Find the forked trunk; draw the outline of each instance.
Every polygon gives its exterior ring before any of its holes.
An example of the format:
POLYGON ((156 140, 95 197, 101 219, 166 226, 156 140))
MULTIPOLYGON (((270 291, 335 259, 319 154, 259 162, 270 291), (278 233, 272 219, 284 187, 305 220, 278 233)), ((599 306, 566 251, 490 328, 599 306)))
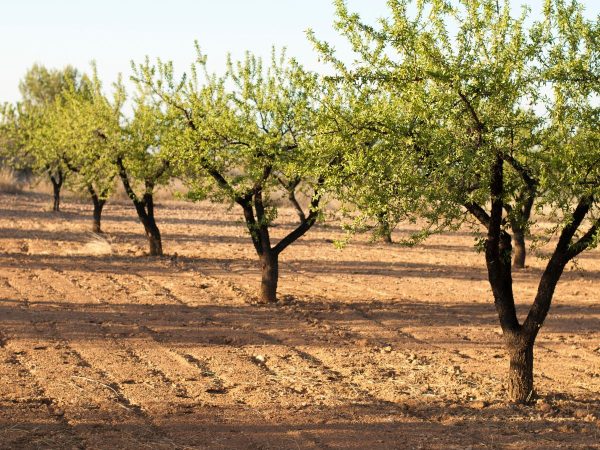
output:
MULTIPOLYGON (((163 256, 161 236, 159 229, 154 218, 154 204, 153 199, 154 181, 146 179, 145 184, 145 192, 141 200, 132 189, 127 172, 127 171, 120 156, 116 161, 119 171, 119 175, 122 181, 125 190, 135 207, 139 218, 144 227, 145 233, 147 237, 149 245, 149 252, 150 256, 163 256)), ((169 165, 164 165, 161 171, 166 169, 169 165)))
POLYGON ((278 267, 278 254, 273 251, 269 251, 260 256, 261 271, 262 275, 261 282, 260 301, 266 303, 273 303, 277 302, 278 267))
POLYGON ((533 354, 534 340, 526 337, 519 333, 512 335, 506 335, 506 345, 510 360, 508 379, 508 396, 510 401, 519 404, 527 404, 531 403, 534 397, 533 362, 533 354))
POLYGON ((513 234, 513 267, 516 269, 524 269, 526 260, 526 248, 525 235, 522 230, 515 230, 513 234))

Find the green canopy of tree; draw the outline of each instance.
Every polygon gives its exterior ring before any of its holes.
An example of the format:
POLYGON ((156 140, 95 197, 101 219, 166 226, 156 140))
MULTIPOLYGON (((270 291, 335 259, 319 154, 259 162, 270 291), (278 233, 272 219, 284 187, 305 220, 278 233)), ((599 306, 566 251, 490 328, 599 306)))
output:
MULTIPOLYGON (((348 151, 344 159, 360 162, 359 173, 373 178, 375 187, 364 195, 385 199, 395 196, 411 199, 417 192, 422 202, 411 213, 426 219, 429 227, 475 220, 485 232, 481 242, 495 303, 510 359, 509 396, 515 402, 529 402, 533 396, 533 348, 535 339, 546 318, 557 283, 567 263, 583 251, 598 244, 598 203, 600 192, 600 149, 598 138, 599 51, 600 23, 584 19, 580 3, 574 1, 547 0, 540 20, 529 19, 526 8, 517 18, 511 15, 509 1, 501 5, 497 0, 427 1, 412 2, 396 0, 389 3, 391 17, 374 26, 363 23, 358 15, 349 12, 343 1, 337 1, 337 29, 347 38, 357 56, 356 64, 349 66, 337 59, 333 47, 310 36, 321 55, 337 69, 337 79, 343 86, 367 85, 389 97, 391 109, 400 108, 401 112, 390 112, 392 120, 401 120, 395 127, 397 146, 379 147, 385 156, 369 157, 370 171, 365 171, 358 152, 348 151), (527 317, 521 323, 517 316, 513 289, 511 259, 514 244, 533 223, 531 212, 535 206, 538 216, 554 223, 553 249, 527 317), (385 182, 393 168, 394 178, 407 180, 402 191, 397 190, 403 183, 389 183, 394 192, 387 190, 385 182)), ((389 131, 379 131, 380 139, 388 139, 389 131)))
MULTIPOLYGON (((141 85, 149 87, 162 102, 169 116, 175 120, 166 144, 184 179, 190 188, 189 197, 193 199, 212 198, 240 206, 253 244, 260 261, 262 273, 260 300, 267 302, 276 302, 279 254, 312 227, 318 218, 321 204, 322 167, 326 167, 313 139, 319 126, 318 111, 315 100, 317 78, 303 69, 298 63, 274 52, 270 66, 265 68, 261 59, 248 53, 243 61, 235 62, 229 59, 227 71, 222 77, 209 73, 206 66, 206 57, 198 50, 198 57, 190 76, 175 81, 171 63, 162 63, 152 66, 148 61, 137 68, 136 78, 141 85), (289 198, 295 200, 295 191, 303 187, 310 197, 308 209, 299 214, 300 223, 276 243, 272 243, 270 231, 278 212, 273 197, 281 191, 282 185, 292 194, 289 198)), ((298 209, 298 201, 293 205, 298 209)))

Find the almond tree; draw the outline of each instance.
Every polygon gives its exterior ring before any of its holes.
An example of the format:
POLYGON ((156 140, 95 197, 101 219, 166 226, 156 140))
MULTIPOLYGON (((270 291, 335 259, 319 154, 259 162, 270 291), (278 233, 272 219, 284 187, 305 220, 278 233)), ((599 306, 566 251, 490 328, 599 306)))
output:
POLYGON ((119 122, 124 99, 124 92, 119 88, 115 90, 115 96, 111 104, 102 91, 102 85, 93 66, 93 75, 89 84, 89 88, 85 94, 72 89, 64 94, 64 102, 58 106, 56 114, 57 118, 54 122, 54 134, 58 147, 65 149, 64 160, 65 164, 71 172, 71 187, 79 191, 88 191, 93 205, 93 213, 92 232, 102 233, 101 217, 104 206, 114 189, 114 181, 117 174, 116 166, 111 158, 112 154, 105 140, 97 139, 101 124, 105 128, 120 131, 119 122))
POLYGON ((121 143, 122 147, 116 149, 114 160, 125 191, 135 207, 138 217, 144 228, 149 244, 149 252, 151 256, 163 256, 161 233, 155 220, 155 210, 154 193, 158 186, 167 184, 173 175, 173 166, 164 146, 164 136, 169 125, 164 114, 159 105, 152 103, 143 92, 139 97, 135 99, 134 116, 127 124, 124 130, 125 140, 121 143))
POLYGON ((160 105, 156 103, 146 90, 140 88, 133 100, 133 117, 125 117, 121 110, 126 97, 125 90, 120 82, 115 87, 115 97, 112 103, 105 99, 99 99, 91 116, 94 121, 92 132, 102 145, 105 156, 113 165, 127 195, 132 202, 147 237, 150 256, 163 256, 161 233, 156 222, 154 194, 158 186, 168 184, 173 174, 173 166, 165 149, 164 142, 165 133, 170 124, 160 105))
MULTIPOLYGON (((586 20, 580 3, 548 0, 544 5, 543 18, 527 27, 527 10, 518 18, 512 18, 508 1, 502 7, 496 0, 419 1, 414 9, 408 0, 389 1, 390 17, 375 27, 362 23, 358 15, 350 14, 342 1, 337 1, 339 30, 347 37, 358 57, 358 63, 350 68, 337 60, 331 47, 312 38, 323 57, 335 65, 341 79, 351 83, 360 80, 373 83, 402 105, 410 120, 397 138, 409 144, 386 150, 403 163, 395 165, 396 176, 411 181, 398 195, 409 196, 418 191, 424 207, 414 210, 415 215, 424 215, 432 222, 460 223, 470 216, 485 230, 482 241, 489 281, 509 357, 508 394, 512 402, 529 403, 533 397, 533 344, 548 314, 556 286, 566 265, 585 250, 596 246, 600 226, 598 198, 600 194, 600 156, 598 112, 600 23, 586 20), (555 223, 554 249, 539 282, 537 293, 526 317, 520 322, 516 312, 511 266, 514 238, 533 224, 531 212, 534 207, 544 219, 555 223)), ((384 165, 378 170, 373 169, 369 176, 379 176, 388 166, 384 165)))
POLYGON ((26 167, 39 174, 44 174, 48 176, 53 186, 53 211, 60 211, 60 196, 61 190, 70 172, 64 160, 64 150, 53 140, 51 120, 55 120, 56 109, 64 100, 64 93, 70 89, 78 90, 82 92, 87 89, 87 78, 72 67, 68 66, 61 70, 50 70, 36 63, 25 75, 19 86, 22 96, 22 101, 18 106, 17 123, 17 154, 14 159, 20 168, 26 167))
MULTIPOLYGON (((321 188, 325 180, 319 169, 327 165, 317 163, 319 156, 312 139, 319 125, 314 102, 315 77, 304 71, 295 61, 273 55, 271 65, 265 69, 262 60, 248 53, 243 61, 235 62, 230 59, 226 73, 222 76, 211 75, 206 68, 206 59, 198 48, 198 58, 192 69, 192 75, 175 83, 171 64, 159 62, 155 68, 147 62, 138 68, 136 78, 140 84, 151 88, 168 109, 168 114, 178 125, 172 126, 168 146, 190 189, 189 197, 196 199, 204 198, 208 195, 217 200, 225 200, 240 207, 252 242, 259 258, 262 276, 261 280, 260 297, 261 302, 276 302, 280 253, 311 229, 318 219, 321 206, 321 188), (294 195, 301 183, 312 191, 308 208, 299 215, 300 223, 290 232, 277 242, 272 242, 271 227, 277 216, 277 208, 271 200, 273 193, 281 191, 281 183, 294 195)), ((292 201, 297 210, 300 206, 292 201)))

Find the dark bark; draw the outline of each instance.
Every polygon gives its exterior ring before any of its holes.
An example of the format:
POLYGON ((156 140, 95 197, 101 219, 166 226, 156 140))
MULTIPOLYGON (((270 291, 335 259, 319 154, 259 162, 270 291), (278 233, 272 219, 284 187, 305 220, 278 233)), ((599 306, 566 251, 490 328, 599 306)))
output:
POLYGON ((297 200, 295 196, 295 192, 296 191, 292 190, 288 192, 288 199, 293 206, 298 216, 300 222, 302 222, 306 220, 306 216, 302 208, 297 200))
POLYGON ((508 378, 508 395, 510 400, 517 403, 526 403, 530 401, 533 395, 533 345, 536 335, 529 335, 522 328, 517 317, 512 285, 511 258, 512 245, 510 236, 502 229, 504 205, 502 198, 504 186, 504 174, 503 161, 499 156, 492 167, 490 190, 492 204, 488 222, 488 233, 486 243, 486 261, 489 281, 493 293, 495 306, 497 311, 509 355, 510 362, 508 378))
POLYGON ((516 332, 521 328, 517 318, 512 286, 512 276, 510 264, 512 247, 510 236, 502 228, 502 218, 504 206, 502 198, 504 186, 504 175, 503 160, 498 156, 492 168, 490 190, 492 203, 485 250, 489 282, 494 296, 494 300, 501 326, 504 332, 516 332))
POLYGON ((149 252, 150 256, 163 256, 161 235, 158 227, 155 221, 154 212, 153 195, 150 191, 144 194, 143 201, 135 201, 134 204, 140 220, 144 227, 149 246, 149 252))
POLYGON ((60 184, 56 183, 53 182, 53 211, 55 212, 59 212, 60 210, 60 192, 61 188, 60 184))
POLYGON ((529 404, 534 398, 533 361, 533 356, 534 340, 521 331, 514 333, 505 333, 504 338, 509 357, 508 390, 508 396, 510 401, 518 404, 529 404))
POLYGON ((153 193, 154 183, 150 180, 145 180, 145 192, 141 200, 136 194, 131 186, 127 172, 122 160, 119 157, 116 162, 119 169, 119 175, 125 190, 127 194, 134 204, 138 217, 144 228, 149 245, 149 254, 152 256, 162 256, 163 254, 161 235, 155 220, 154 213, 153 193))
POLYGON ((594 200, 590 197, 582 198, 573 213, 571 221, 563 228, 555 249, 542 275, 534 302, 523 325, 518 321, 512 287, 511 258, 511 237, 501 228, 504 223, 503 210, 511 211, 503 204, 504 175, 502 158, 498 157, 492 168, 490 185, 491 201, 491 210, 489 214, 483 212, 481 207, 474 205, 464 205, 488 230, 486 245, 486 260, 489 280, 492 290, 510 361, 508 380, 508 395, 510 400, 517 403, 529 403, 534 395, 533 370, 533 352, 535 340, 548 314, 556 286, 568 261, 589 246, 600 225, 600 221, 596 221, 584 235, 576 242, 572 244, 572 239, 588 213, 594 200))
POLYGON ((572 215, 572 220, 563 228, 552 256, 548 262, 540 280, 536 297, 523 326, 529 334, 535 336, 543 324, 549 311, 556 286, 567 263, 590 244, 592 240, 587 240, 589 234, 594 228, 594 226, 578 241, 572 245, 572 239, 585 218, 591 207, 593 200, 591 197, 585 197, 580 200, 572 215))
POLYGON ((60 212, 60 195, 62 186, 64 181, 64 177, 62 172, 59 168, 55 174, 50 173, 50 179, 53 186, 53 212, 60 212))
POLYGON ((277 302, 278 269, 278 254, 272 250, 264 253, 260 256, 261 274, 261 278, 260 301, 266 303, 273 303, 277 302))
POLYGON ((93 205, 93 222, 92 229, 94 233, 102 233, 101 224, 101 217, 102 213, 106 200, 103 195, 101 198, 96 192, 93 186, 89 185, 88 190, 92 199, 93 205))
POLYGON ((156 224, 153 217, 148 219, 148 223, 143 223, 148 241, 149 245, 149 254, 152 256, 162 256, 163 254, 161 235, 159 229, 156 224))
POLYGON ((299 219, 301 223, 306 220, 306 216, 295 195, 296 190, 302 180, 298 177, 294 178, 293 180, 287 181, 281 177, 276 177, 281 186, 287 191, 288 195, 288 199, 294 208, 299 219))
POLYGON ((517 227, 517 229, 513 228, 513 245, 514 249, 513 256, 513 268, 518 269, 524 269, 526 260, 526 249, 525 234, 521 228, 517 227))
POLYGON ((537 179, 533 176, 528 168, 524 166, 516 159, 509 155, 503 155, 503 159, 520 175, 524 183, 523 188, 516 194, 516 207, 512 208, 508 205, 504 205, 510 217, 510 224, 513 231, 514 245, 513 268, 518 269, 525 269, 525 263, 527 250, 525 240, 529 222, 533 208, 538 189, 538 184, 537 179))
MULTIPOLYGON (((266 214, 265 207, 263 203, 262 184, 258 182, 252 191, 237 197, 236 202, 242 207, 247 227, 260 262, 262 275, 260 293, 260 301, 271 303, 277 302, 278 268, 278 255, 291 244, 304 235, 316 222, 320 198, 320 194, 317 189, 311 201, 310 211, 296 228, 272 247, 269 230, 269 219, 266 214)), ((268 176, 271 170, 266 167, 263 182, 268 176)), ((319 187, 324 183, 324 179, 319 179, 319 187)), ((221 177, 221 182, 227 182, 221 177)))

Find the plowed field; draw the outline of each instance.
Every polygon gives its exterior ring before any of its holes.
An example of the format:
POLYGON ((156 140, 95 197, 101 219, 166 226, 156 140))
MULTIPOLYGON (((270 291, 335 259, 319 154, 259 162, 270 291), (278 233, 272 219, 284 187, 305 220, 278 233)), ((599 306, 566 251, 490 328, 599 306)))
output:
MULTIPOLYGON (((253 303, 259 275, 253 249, 237 210, 207 203, 162 202, 156 207, 167 256, 160 259, 145 257, 146 243, 133 209, 125 202, 108 203, 103 217, 106 242, 91 236, 90 206, 67 200, 61 213, 49 213, 50 198, 39 194, 0 195, 0 448, 95 449, 220 449, 563 448, 600 448, 600 250, 589 252, 565 272, 536 348, 536 387, 541 399, 531 408, 505 404, 503 386, 507 364, 481 254, 473 250, 474 237, 467 231, 437 236, 415 248, 370 243, 361 236, 340 251, 331 244, 343 234, 335 224, 318 226, 281 255, 280 305, 266 306, 253 303)), ((534 293, 544 262, 530 257, 529 268, 514 275, 523 314, 534 293)), ((280 236, 294 225, 294 212, 284 210, 273 233, 280 236)))

